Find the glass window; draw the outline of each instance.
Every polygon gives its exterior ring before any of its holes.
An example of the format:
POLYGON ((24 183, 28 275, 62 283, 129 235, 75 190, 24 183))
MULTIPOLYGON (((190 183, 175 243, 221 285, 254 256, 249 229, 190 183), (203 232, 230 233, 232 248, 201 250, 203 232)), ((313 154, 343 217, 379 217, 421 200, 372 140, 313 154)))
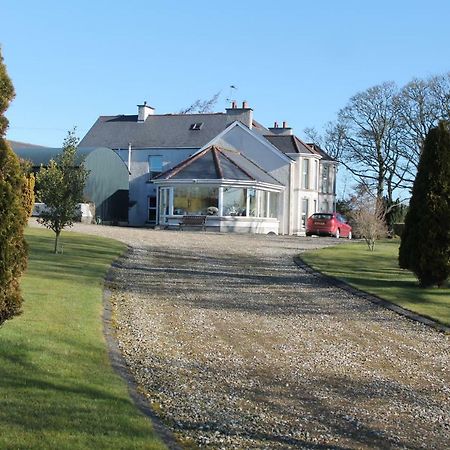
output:
POLYGON ((160 191, 160 197, 159 210, 160 218, 161 218, 168 215, 169 213, 169 189, 167 188, 161 188, 160 191))
POLYGON ((209 186, 178 186, 174 188, 173 213, 176 215, 197 214, 204 215, 208 214, 208 208, 218 208, 218 188, 209 186))
POLYGON ((148 197, 148 221, 151 222, 155 222, 156 220, 156 210, 157 212, 156 205, 156 195, 153 195, 148 197))
POLYGON ((258 217, 268 217, 268 210, 267 206, 268 198, 268 193, 269 192, 260 190, 259 193, 259 199, 258 204, 259 202, 258 213, 258 217))
POLYGON ((305 159, 307 158, 303 159, 303 178, 302 176, 303 189, 309 189, 309 159, 305 159))
POLYGON ((256 217, 257 211, 257 200, 256 192, 257 192, 255 188, 250 188, 252 189, 248 189, 248 194, 249 200, 248 198, 249 204, 249 211, 248 216, 255 217, 256 217))
POLYGON ((247 189, 243 188, 225 187, 223 190, 223 216, 246 216, 247 202, 247 189))
POLYGON ((321 188, 323 193, 329 193, 330 191, 329 174, 330 176, 330 168, 328 164, 324 164, 322 168, 322 186, 321 188))
POLYGON ((278 216, 278 202, 279 194, 274 192, 270 192, 269 195, 269 217, 273 218, 277 218, 278 216))
POLYGON ((158 155, 152 155, 148 157, 148 162, 149 180, 150 180, 161 173, 162 171, 162 156, 158 155))
POLYGON ((308 216, 309 201, 308 198, 304 198, 302 204, 302 211, 301 215, 302 225, 304 229, 306 226, 306 220, 308 216))

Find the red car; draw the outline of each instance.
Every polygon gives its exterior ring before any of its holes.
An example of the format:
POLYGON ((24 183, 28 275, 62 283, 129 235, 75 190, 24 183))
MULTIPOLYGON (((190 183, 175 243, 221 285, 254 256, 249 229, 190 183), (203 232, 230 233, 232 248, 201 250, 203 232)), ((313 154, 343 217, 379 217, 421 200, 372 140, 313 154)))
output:
POLYGON ((319 235, 333 236, 337 238, 343 237, 352 238, 352 228, 344 217, 337 213, 316 213, 307 219, 306 232, 306 236, 316 235, 321 236, 319 235))

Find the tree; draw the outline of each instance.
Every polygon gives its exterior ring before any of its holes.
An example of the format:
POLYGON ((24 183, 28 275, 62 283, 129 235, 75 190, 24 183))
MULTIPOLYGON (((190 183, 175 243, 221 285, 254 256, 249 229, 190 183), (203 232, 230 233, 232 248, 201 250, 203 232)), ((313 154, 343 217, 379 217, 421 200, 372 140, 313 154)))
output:
POLYGON ((24 198, 30 194, 27 190, 27 182, 17 157, 13 152, 4 137, 8 126, 8 121, 4 114, 15 94, 12 83, 6 72, 6 68, 3 62, 3 58, 0 51, 0 325, 7 320, 20 313, 23 301, 19 285, 19 279, 26 267, 27 261, 27 247, 24 237, 24 230, 29 215, 24 198))
POLYGON ((426 138, 419 162, 417 175, 414 182, 410 206, 405 219, 405 227, 402 235, 399 253, 399 266, 413 271, 418 278, 420 286, 425 287, 434 285, 443 286, 450 273, 450 123, 442 121, 438 127, 431 129, 426 138))
POLYGON ((365 184, 359 184, 355 190, 355 195, 346 203, 346 207, 351 210, 347 213, 355 235, 364 239, 370 251, 374 251, 375 244, 378 239, 386 236, 387 228, 385 218, 385 210, 383 201, 377 198, 375 194, 368 189, 365 184))
POLYGON ((203 100, 198 99, 188 107, 183 109, 179 111, 179 114, 205 113, 212 112, 220 96, 221 92, 219 91, 210 98, 211 99, 203 100))
POLYGON ((404 132, 403 134, 401 150, 406 174, 405 181, 408 188, 412 188, 426 137, 430 130, 438 125, 439 121, 444 120, 450 120, 450 72, 443 75, 436 75, 424 80, 420 79, 414 79, 402 88, 398 98, 401 123, 404 132))
POLYGON ((51 160, 48 167, 41 167, 37 177, 38 194, 39 198, 46 206, 45 211, 42 212, 38 220, 45 226, 55 232, 55 238, 54 253, 58 253, 58 244, 61 231, 65 228, 72 226, 79 216, 78 205, 83 199, 83 192, 88 174, 83 163, 77 164, 76 157, 76 147, 78 143, 78 139, 75 135, 75 130, 69 132, 63 143, 63 150, 62 154, 58 155, 55 160, 51 160))

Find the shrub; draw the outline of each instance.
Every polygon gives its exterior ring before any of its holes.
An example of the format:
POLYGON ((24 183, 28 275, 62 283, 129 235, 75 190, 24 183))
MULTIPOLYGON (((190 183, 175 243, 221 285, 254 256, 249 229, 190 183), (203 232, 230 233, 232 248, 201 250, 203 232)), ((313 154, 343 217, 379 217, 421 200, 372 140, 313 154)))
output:
POLYGON ((4 138, 8 124, 7 118, 3 115, 14 96, 14 88, 7 74, 1 53, 0 55, 0 325, 20 312, 23 299, 19 287, 19 277, 26 268, 27 258, 27 248, 23 233, 28 220, 28 213, 25 203, 24 197, 29 195, 26 178, 22 170, 18 159, 4 138))
POLYGON ((434 285, 443 286, 450 273, 450 134, 449 123, 441 122, 438 127, 431 129, 427 136, 419 163, 417 175, 415 180, 409 209, 405 219, 405 226, 399 251, 399 263, 400 267, 411 270, 415 273, 421 286, 425 287, 434 285))

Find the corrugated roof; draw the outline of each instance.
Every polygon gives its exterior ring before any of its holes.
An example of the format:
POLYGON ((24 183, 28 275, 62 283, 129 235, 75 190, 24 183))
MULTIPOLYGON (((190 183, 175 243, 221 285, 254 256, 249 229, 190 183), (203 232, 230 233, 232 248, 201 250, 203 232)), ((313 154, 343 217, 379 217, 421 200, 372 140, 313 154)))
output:
POLYGON ((226 128, 227 118, 226 113, 213 113, 209 114, 183 114, 149 115, 145 122, 137 122, 137 115, 101 116, 78 145, 86 147, 105 146, 113 149, 122 148, 127 148, 130 142, 134 148, 175 148, 179 147, 190 148, 201 148, 226 128), (195 123, 203 123, 199 130, 192 130, 191 126, 195 123))
POLYGON ((282 185, 277 180, 253 162, 237 151, 226 149, 216 146, 211 146, 206 149, 190 157, 171 169, 154 178, 157 180, 179 180, 183 179, 188 180, 196 179, 203 180, 229 180, 252 181, 261 182, 276 185, 282 185))

